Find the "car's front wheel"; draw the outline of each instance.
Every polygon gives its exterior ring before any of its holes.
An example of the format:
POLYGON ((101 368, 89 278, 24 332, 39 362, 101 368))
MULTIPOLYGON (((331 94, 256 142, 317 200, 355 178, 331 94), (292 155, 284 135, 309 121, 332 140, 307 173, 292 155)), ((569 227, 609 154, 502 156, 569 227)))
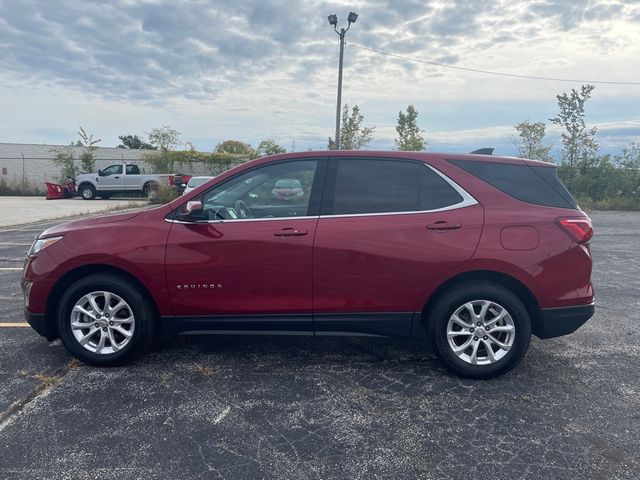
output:
POLYGON ((506 373, 520 363, 528 348, 531 336, 531 324, 528 312, 522 302, 513 292, 498 284, 487 282, 465 284, 447 292, 439 298, 431 312, 430 334, 432 335, 438 353, 444 364, 456 373, 466 377, 477 378, 490 378, 506 373))
POLYGON ((138 286, 126 278, 110 274, 93 274, 77 281, 68 288, 60 300, 57 319, 60 336, 66 348, 76 357, 86 363, 97 366, 112 366, 121 365, 129 362, 146 352, 153 342, 155 331, 153 310, 138 286))
POLYGON ((84 184, 86 185, 82 185, 79 189, 80 196, 85 200, 93 200, 96 196, 96 191, 95 189, 92 185, 88 184, 84 184))

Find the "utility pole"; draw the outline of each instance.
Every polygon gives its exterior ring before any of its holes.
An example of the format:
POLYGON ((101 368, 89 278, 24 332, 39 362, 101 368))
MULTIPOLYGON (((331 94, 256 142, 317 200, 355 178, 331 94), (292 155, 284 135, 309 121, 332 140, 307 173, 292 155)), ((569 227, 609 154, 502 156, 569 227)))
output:
POLYGON ((333 14, 328 16, 329 23, 334 27, 334 31, 340 36, 340 52, 339 61, 338 84, 337 98, 336 115, 335 140, 335 149, 340 150, 340 132, 341 110, 342 84, 344 48, 345 35, 352 23, 355 23, 358 17, 358 13, 350 12, 347 19, 348 21, 348 25, 346 29, 342 28, 338 32, 337 25, 337 15, 333 14))
POLYGON ((21 152, 22 160, 22 185, 23 195, 26 189, 25 169, 25 158, 23 152, 21 152))

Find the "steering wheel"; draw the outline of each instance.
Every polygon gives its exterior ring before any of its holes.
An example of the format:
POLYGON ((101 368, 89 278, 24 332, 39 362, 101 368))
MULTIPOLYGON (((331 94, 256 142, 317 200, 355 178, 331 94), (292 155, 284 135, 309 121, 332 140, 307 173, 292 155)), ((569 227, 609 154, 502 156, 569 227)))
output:
POLYGON ((253 218, 253 214, 248 206, 243 200, 240 199, 235 202, 234 207, 234 208, 237 213, 239 218, 244 219, 249 218, 253 218))

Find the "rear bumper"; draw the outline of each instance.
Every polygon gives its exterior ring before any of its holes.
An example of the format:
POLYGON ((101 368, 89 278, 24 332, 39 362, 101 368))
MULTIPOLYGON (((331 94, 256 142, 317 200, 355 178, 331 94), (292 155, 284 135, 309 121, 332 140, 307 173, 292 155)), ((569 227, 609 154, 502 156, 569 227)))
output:
POLYGON ((533 328, 533 333, 540 338, 551 338, 569 334, 574 332, 593 316, 595 309, 594 303, 586 305, 557 308, 553 308, 541 309, 539 317, 534 321, 533 328))
POLYGON ((24 314, 25 319, 29 324, 36 332, 42 336, 46 337, 48 340, 52 340, 58 336, 50 329, 48 323, 45 319, 45 315, 32 313, 25 309, 24 314))

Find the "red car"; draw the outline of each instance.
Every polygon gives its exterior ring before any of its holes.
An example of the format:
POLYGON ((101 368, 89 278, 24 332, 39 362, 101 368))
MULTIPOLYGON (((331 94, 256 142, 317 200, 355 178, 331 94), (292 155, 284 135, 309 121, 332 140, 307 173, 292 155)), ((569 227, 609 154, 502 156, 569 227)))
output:
POLYGON ((298 200, 304 196, 304 192, 300 180, 296 179, 281 179, 276 182, 272 192, 272 199, 289 201, 298 200))
POLYGON ((37 238, 26 259, 22 281, 28 322, 48 340, 59 336, 70 352, 86 363, 102 366, 123 364, 147 351, 156 336, 188 332, 251 333, 267 331, 308 335, 350 335, 412 337, 430 340, 444 363, 460 375, 483 379, 507 372, 524 358, 532 333, 543 339, 572 333, 594 314, 594 293, 591 282, 591 222, 559 180, 553 165, 527 160, 476 155, 394 152, 353 152, 333 151, 286 154, 257 160, 238 166, 166 205, 154 209, 69 222, 45 231, 37 238), (298 200, 274 205, 270 194, 281 179, 297 179, 306 194, 298 200))

